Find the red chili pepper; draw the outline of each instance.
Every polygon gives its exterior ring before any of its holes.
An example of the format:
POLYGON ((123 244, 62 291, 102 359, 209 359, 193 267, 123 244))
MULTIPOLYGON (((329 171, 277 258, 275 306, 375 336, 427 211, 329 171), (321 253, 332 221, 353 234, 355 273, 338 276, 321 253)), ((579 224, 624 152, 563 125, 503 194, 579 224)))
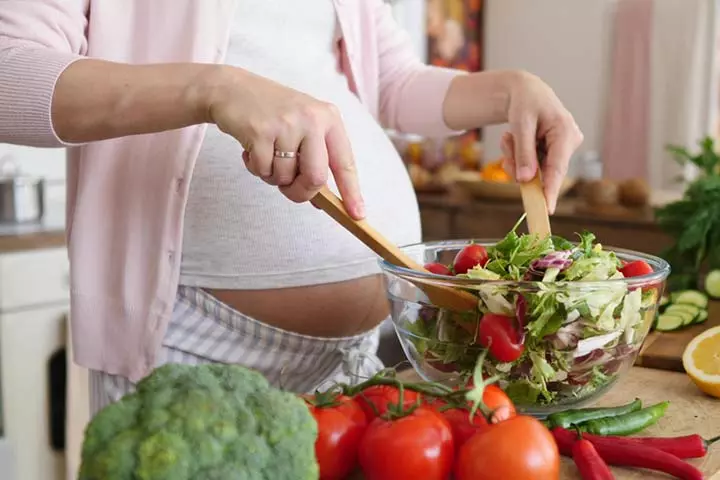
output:
POLYGON ((677 437, 626 437, 626 440, 639 443, 646 446, 656 448, 670 454, 682 459, 701 458, 705 456, 708 452, 709 447, 720 439, 720 437, 716 437, 705 441, 700 435, 694 434, 690 435, 677 437))
POLYGON ((696 434, 676 437, 632 437, 610 436, 601 436, 584 433, 582 437, 595 445, 602 443, 609 445, 624 445, 628 447, 639 444, 657 449, 681 459, 703 458, 706 455, 710 446, 714 443, 720 440, 720 436, 707 440, 696 434))
MULTIPOLYGON (((607 463, 611 465, 648 469, 666 473, 682 480, 703 480, 703 474, 698 469, 676 457, 661 450, 638 443, 630 445, 626 444, 594 441, 588 439, 593 445, 602 459, 607 463)), ((560 428, 553 428, 552 432, 561 453, 566 456, 572 456, 572 448, 577 436, 570 431, 560 428)))
POLYGON ((572 446, 572 457, 580 473, 583 480, 614 480, 615 478, 608 466, 598 453, 592 443, 584 439, 578 439, 572 446))

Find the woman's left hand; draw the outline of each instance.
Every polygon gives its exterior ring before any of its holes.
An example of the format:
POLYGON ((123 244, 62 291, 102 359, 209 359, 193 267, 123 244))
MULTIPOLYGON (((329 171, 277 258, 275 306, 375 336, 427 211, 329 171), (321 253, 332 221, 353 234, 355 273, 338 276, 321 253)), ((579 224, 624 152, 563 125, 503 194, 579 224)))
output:
POLYGON ((509 131, 503 137, 501 146, 506 157, 506 166, 519 182, 532 180, 537 173, 538 165, 536 148, 538 140, 544 140, 547 154, 542 166, 545 195, 550 213, 554 212, 561 187, 572 155, 583 141, 583 136, 572 116, 549 86, 536 76, 522 71, 484 71, 466 75, 458 75, 454 80, 445 98, 443 114, 447 125, 456 130, 474 129, 488 125, 509 123, 509 131))
POLYGON ((570 112, 566 109, 550 87, 534 75, 521 73, 511 89, 507 114, 509 129, 502 137, 501 147, 506 158, 506 166, 519 182, 532 180, 537 173, 538 164, 537 153, 537 142, 541 139, 545 140, 546 158, 541 166, 545 194, 550 212, 554 212, 561 187, 568 170, 570 158, 583 141, 583 135, 570 112))

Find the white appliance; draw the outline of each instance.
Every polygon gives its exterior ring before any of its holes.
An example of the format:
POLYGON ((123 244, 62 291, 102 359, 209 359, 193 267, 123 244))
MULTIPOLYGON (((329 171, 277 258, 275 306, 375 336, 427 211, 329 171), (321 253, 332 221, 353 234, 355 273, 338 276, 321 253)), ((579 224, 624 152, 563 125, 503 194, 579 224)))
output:
POLYGON ((0 254, 0 385, 2 397, 3 434, 0 440, 0 478, 4 480, 61 480, 66 478, 66 453, 60 448, 63 440, 53 436, 51 405, 62 410, 63 398, 56 394, 62 390, 51 388, 51 378, 58 378, 50 369, 51 361, 63 377, 62 368, 57 361, 67 344, 67 315, 69 306, 68 262, 65 248, 51 249, 0 254))

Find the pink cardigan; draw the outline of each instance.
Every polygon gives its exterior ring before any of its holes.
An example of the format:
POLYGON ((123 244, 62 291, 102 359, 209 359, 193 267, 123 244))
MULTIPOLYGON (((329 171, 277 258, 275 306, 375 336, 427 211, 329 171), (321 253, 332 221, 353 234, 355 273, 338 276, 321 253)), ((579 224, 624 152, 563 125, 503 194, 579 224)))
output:
MULTIPOLYGON (((189 181, 206 127, 194 126, 158 134, 136 136, 69 147, 67 234, 71 269, 71 314, 75 359, 82 366, 124 376, 136 381, 151 371, 172 311, 179 275, 182 225, 189 181)), ((68 65, 84 56, 129 63, 188 62, 223 62, 236 0, 0 0, 0 142, 46 147, 67 147, 54 133, 50 113, 55 81, 68 65)), ((389 8, 380 0, 334 0, 344 38, 343 68, 356 95, 385 127, 437 137, 453 133, 443 122, 442 104, 450 82, 459 72, 422 65, 415 57, 407 35, 395 24, 389 8)))

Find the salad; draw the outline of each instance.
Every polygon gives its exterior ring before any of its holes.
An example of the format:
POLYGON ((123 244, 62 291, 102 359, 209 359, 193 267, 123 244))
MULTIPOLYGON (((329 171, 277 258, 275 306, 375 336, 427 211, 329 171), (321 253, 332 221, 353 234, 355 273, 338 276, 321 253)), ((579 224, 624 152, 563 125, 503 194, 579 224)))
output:
POLYGON ((517 405, 543 406, 577 402, 609 386, 620 372, 634 361, 637 352, 652 324, 663 283, 657 280, 633 287, 621 279, 651 274, 654 270, 643 260, 624 262, 613 251, 605 250, 592 233, 584 232, 575 244, 559 236, 541 239, 533 235, 517 235, 518 224, 499 243, 486 247, 472 243, 462 249, 450 265, 434 263, 425 267, 436 275, 450 275, 479 281, 466 287, 478 295, 478 311, 459 314, 428 306, 403 313, 398 327, 407 331, 406 338, 424 363, 438 371, 470 376, 480 353, 487 348, 489 354, 484 365, 486 376, 498 376, 500 385, 517 405))

